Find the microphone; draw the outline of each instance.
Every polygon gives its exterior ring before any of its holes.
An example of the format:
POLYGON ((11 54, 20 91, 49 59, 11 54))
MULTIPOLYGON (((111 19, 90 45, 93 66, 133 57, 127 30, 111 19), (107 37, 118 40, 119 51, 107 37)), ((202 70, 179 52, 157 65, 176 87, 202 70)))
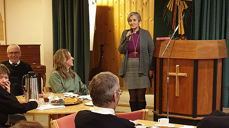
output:
POLYGON ((161 55, 162 56, 163 56, 165 52, 168 48, 170 44, 170 43, 172 40, 179 27, 181 23, 182 20, 183 22, 184 15, 183 13, 183 15, 179 22, 172 35, 170 38, 170 39, 165 48, 161 55))
POLYGON ((133 33, 133 29, 129 29, 128 32, 130 31, 131 32, 129 36, 128 37, 129 40, 131 40, 131 37, 133 33))

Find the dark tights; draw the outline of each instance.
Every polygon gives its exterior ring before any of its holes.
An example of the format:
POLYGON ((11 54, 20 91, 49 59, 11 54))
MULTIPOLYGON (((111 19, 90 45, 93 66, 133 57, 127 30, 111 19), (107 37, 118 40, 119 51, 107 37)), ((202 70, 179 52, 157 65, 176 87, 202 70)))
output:
POLYGON ((129 90, 130 100, 132 102, 136 102, 134 101, 141 102, 145 102, 145 97, 146 89, 144 88, 142 89, 129 89, 128 92, 129 90))

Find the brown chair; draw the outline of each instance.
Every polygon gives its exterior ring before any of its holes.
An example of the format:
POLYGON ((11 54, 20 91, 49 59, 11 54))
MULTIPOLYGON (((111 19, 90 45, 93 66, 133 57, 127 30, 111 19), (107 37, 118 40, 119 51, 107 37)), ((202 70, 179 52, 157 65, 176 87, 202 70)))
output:
POLYGON ((70 115, 54 120, 51 121, 51 128, 75 128, 75 117, 77 113, 75 113, 70 115))
POLYGON ((148 118, 148 109, 144 109, 140 110, 131 112, 123 113, 116 113, 116 116, 122 118, 124 118, 130 120, 147 120, 148 118))

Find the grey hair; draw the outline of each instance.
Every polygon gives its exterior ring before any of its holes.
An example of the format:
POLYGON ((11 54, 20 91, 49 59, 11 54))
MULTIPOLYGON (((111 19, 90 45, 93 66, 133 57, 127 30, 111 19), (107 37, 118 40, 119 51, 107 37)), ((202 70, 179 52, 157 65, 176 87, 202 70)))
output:
POLYGON ((119 90, 119 80, 117 76, 110 72, 102 72, 93 77, 93 78, 89 84, 89 87, 88 87, 92 101, 95 106, 102 107, 109 105, 112 102, 114 93, 118 88, 119 90))
POLYGON ((9 51, 9 49, 13 48, 17 48, 20 52, 21 51, 20 48, 20 46, 16 44, 10 44, 7 48, 7 54, 9 51))
POLYGON ((129 21, 130 17, 134 15, 135 16, 136 16, 139 22, 141 21, 141 17, 139 13, 137 12, 133 12, 129 13, 129 14, 127 18, 127 21, 129 21))

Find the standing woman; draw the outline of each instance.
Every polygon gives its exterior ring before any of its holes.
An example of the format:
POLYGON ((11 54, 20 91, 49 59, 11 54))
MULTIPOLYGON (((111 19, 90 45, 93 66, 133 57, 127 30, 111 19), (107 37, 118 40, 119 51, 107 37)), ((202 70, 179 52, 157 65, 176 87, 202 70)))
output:
POLYGON ((54 67, 53 71, 54 70, 51 74, 49 81, 51 88, 54 93, 58 93, 71 92, 79 94, 88 94, 88 90, 86 85, 82 82, 80 78, 71 68, 73 66, 73 62, 74 58, 71 56, 70 52, 66 49, 58 49, 54 55, 54 61, 53 59, 54 67))
POLYGON ((141 17, 138 12, 131 12, 128 16, 127 20, 130 27, 130 29, 126 30, 123 31, 118 50, 119 50, 120 54, 124 54, 120 70, 120 76, 124 78, 124 88, 129 90, 130 99, 129 103, 131 108, 131 111, 135 111, 137 110, 144 109, 146 105, 145 95, 146 91, 146 88, 150 88, 151 87, 149 77, 152 77, 152 70, 150 70, 151 65, 152 61, 154 45, 150 33, 146 30, 140 28, 139 24, 141 20, 141 17))

